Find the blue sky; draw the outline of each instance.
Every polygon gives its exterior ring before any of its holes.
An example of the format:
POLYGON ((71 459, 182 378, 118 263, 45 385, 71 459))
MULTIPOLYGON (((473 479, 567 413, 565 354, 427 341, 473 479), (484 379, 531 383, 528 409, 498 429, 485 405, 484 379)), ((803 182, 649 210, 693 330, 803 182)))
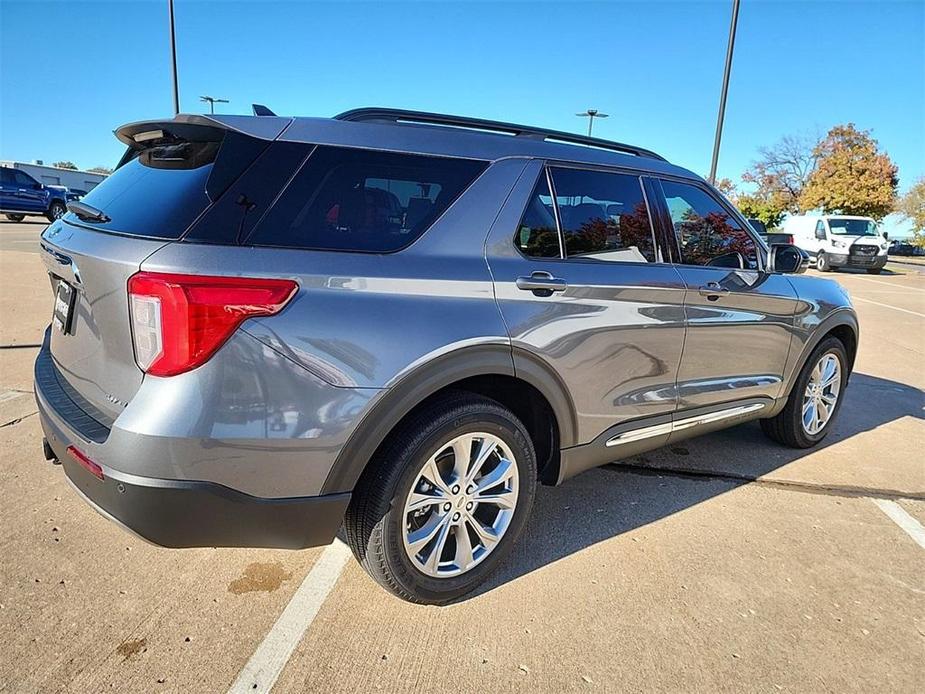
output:
MULTIPOLYGON (((587 125, 573 113, 593 106, 611 115, 595 124, 595 135, 644 145, 699 173, 708 172, 731 2, 377 2, 233 2, 176 0, 181 111, 202 112, 201 93, 231 99, 224 112, 248 113, 252 102, 265 103, 280 114, 329 115, 361 105, 381 105, 464 114, 580 131, 587 125)), ((925 172, 925 2, 769 2, 742 0, 719 173, 737 181, 760 147, 788 133, 824 132, 835 123, 850 121, 870 130, 899 166, 902 191, 925 172)), ((122 149, 110 132, 121 123, 172 114, 166 2, 35 2, 0 0, 0 159, 69 159, 83 167, 114 164, 122 149)))

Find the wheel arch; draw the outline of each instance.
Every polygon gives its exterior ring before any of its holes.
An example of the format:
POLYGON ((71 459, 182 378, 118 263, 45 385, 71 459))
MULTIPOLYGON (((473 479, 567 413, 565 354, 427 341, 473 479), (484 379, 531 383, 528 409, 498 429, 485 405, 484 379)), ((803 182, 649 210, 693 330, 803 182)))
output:
POLYGON ((826 337, 833 336, 839 339, 845 347, 848 358, 848 370, 849 376, 853 369, 858 347, 859 331, 857 318, 853 310, 846 307, 838 310, 826 317, 815 329, 809 339, 805 341, 797 357, 793 362, 787 375, 784 400, 789 396, 798 375, 809 357, 815 349, 826 337))
POLYGON ((322 489, 321 494, 351 491, 376 452, 403 421, 434 398, 453 390, 473 392, 493 399, 512 410, 528 429, 537 449, 541 480, 554 482, 558 475, 559 449, 573 444, 575 435, 575 416, 567 390, 552 370, 528 358, 514 359, 510 346, 500 344, 465 347, 441 356, 410 372, 376 398, 338 455, 322 489))

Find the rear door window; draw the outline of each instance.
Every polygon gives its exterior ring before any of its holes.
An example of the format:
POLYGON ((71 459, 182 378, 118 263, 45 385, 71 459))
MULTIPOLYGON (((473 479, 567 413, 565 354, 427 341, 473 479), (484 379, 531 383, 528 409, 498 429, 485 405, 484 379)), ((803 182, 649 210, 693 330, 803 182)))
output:
POLYGON ((382 253, 401 249, 419 237, 487 166, 485 162, 469 160, 319 146, 304 163, 276 204, 258 224, 246 242, 253 245, 382 253))
POLYGON ((577 257, 616 262, 656 262, 656 245, 640 177, 635 175, 553 167, 551 171, 562 230, 566 256, 570 258, 577 257))

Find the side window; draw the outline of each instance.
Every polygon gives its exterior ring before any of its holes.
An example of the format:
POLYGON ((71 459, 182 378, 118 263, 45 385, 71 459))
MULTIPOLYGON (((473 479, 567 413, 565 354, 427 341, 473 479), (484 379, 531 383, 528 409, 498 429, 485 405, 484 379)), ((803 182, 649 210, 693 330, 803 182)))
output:
POLYGON ((486 164, 480 161, 319 146, 303 165, 281 197, 247 239, 250 244, 326 250, 389 252, 405 247, 420 236, 485 168, 486 164))
POLYGON ((10 169, 4 167, 0 169, 0 183, 7 185, 13 185, 15 180, 11 169, 10 169))
POLYGON ((816 225, 815 232, 815 236, 817 239, 824 240, 826 239, 826 231, 824 222, 822 220, 818 220, 816 225))
POLYGON ((750 235, 726 210, 721 204, 701 188, 692 185, 662 180, 662 186, 673 225, 679 241, 683 264, 705 266, 757 268, 757 247, 750 235))
POLYGON ((656 262, 656 255, 654 237, 640 178, 634 175, 562 168, 553 168, 552 174, 562 229, 566 257, 582 257, 617 262, 656 262))
POLYGON ((519 226, 515 239, 515 244, 525 256, 541 258, 560 258, 559 238, 553 208, 552 196, 549 189, 545 170, 541 176, 531 197, 519 226))
POLYGON ((13 174, 15 177, 15 183, 21 187, 31 187, 35 185, 36 181, 26 174, 18 170, 14 170, 13 174))

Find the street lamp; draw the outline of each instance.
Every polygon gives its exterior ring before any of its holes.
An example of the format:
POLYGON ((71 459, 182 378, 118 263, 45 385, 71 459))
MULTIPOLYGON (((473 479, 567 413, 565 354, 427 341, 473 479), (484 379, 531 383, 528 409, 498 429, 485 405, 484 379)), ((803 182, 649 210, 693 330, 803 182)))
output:
POLYGON ((739 0, 733 0, 732 13, 727 48, 721 95, 710 171, 709 178, 710 183, 715 185, 720 145, 722 133, 726 103, 735 39, 739 6, 739 0))
POLYGON ((214 103, 229 103, 229 101, 225 99, 208 96, 200 96, 200 101, 209 103, 210 107, 210 114, 214 114, 214 103))
POLYGON ((588 117, 589 119, 588 136, 591 136, 594 118, 604 118, 609 117, 609 114, 602 113, 595 109, 589 109, 584 112, 575 114, 576 116, 583 117, 588 117))
POLYGON ((168 0, 169 32, 171 47, 172 73, 174 108, 175 114, 179 114, 179 97, 177 68, 176 45, 175 34, 174 9, 174 4, 173 0, 168 0))

